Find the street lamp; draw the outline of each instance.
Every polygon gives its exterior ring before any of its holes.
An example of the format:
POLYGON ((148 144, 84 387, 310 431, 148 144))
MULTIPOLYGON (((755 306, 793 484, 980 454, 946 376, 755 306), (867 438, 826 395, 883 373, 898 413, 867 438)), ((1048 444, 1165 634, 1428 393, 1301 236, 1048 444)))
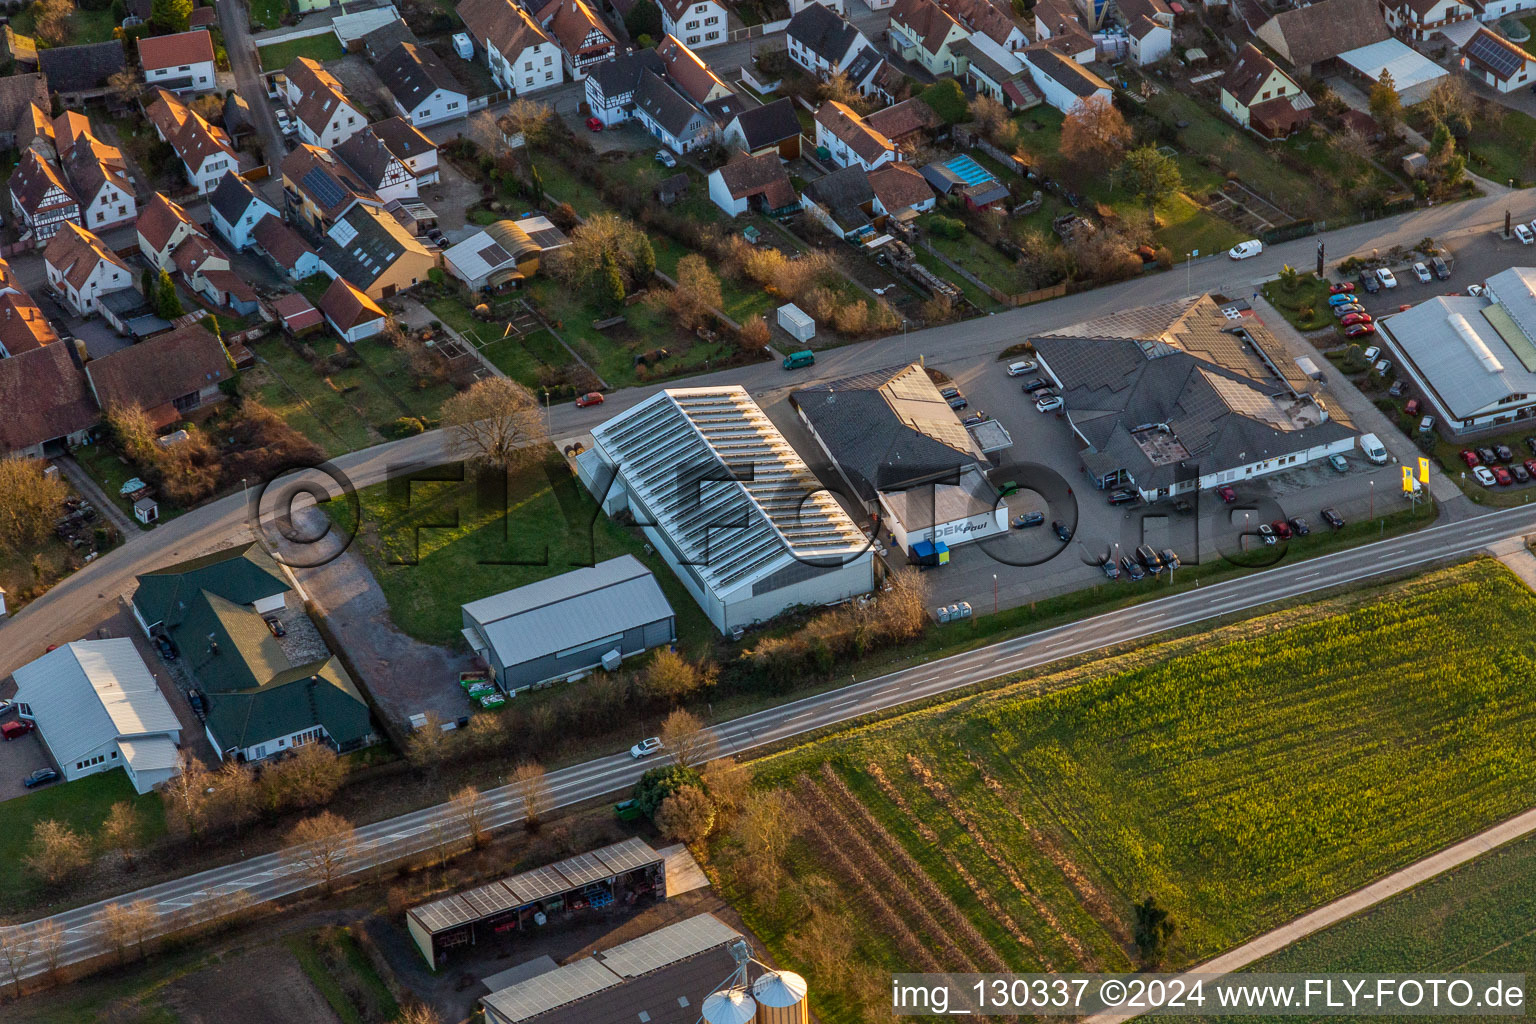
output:
POLYGON ((1199 250, 1196 249, 1186 254, 1186 294, 1192 294, 1192 259, 1199 256, 1199 250))
POLYGON ((1368 482, 1370 487, 1369 493, 1370 497, 1370 516, 1374 517, 1374 478, 1368 482))
POLYGON ((993 574, 994 588, 994 615, 997 614, 998 608, 998 577, 996 573, 993 574))

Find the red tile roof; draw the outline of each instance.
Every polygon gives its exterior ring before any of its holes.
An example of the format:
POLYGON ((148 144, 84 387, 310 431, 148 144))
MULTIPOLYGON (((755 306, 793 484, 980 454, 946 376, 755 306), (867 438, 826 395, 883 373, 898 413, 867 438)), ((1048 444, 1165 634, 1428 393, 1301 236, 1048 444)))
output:
POLYGON ((202 62, 213 62, 215 57, 211 34, 205 28, 190 31, 160 36, 141 38, 138 43, 140 62, 145 71, 156 70, 202 62))

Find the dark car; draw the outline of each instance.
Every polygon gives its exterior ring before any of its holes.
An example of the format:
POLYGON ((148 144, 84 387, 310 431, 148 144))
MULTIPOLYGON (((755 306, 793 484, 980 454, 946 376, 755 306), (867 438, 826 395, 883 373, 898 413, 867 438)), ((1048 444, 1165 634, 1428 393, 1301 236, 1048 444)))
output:
POLYGON ((272 635, 279 638, 286 636, 286 628, 280 619, 273 617, 269 617, 264 620, 272 635))
POLYGON ((1536 436, 1528 436, 1524 439, 1524 443, 1533 456, 1536 456, 1536 436))
POLYGON ((1160 573, 1165 567, 1163 561, 1156 551, 1148 546, 1143 545, 1136 548, 1135 554, 1138 561, 1150 572, 1155 575, 1160 573))
POLYGON ((1181 566, 1181 561, 1173 549, 1169 548, 1161 550, 1161 558, 1163 562, 1169 570, 1175 570, 1181 566))
POLYGON ((1111 506, 1115 505, 1132 504, 1139 500, 1139 495, 1135 490, 1121 489, 1110 493, 1108 497, 1108 502, 1111 506))
POLYGON ((1120 563, 1122 569, 1132 581, 1138 581, 1146 577, 1146 572, 1140 564, 1129 556, 1122 556, 1120 563))
POLYGON ((1026 382, 1021 385, 1021 389, 1026 392, 1030 392, 1042 387, 1048 386, 1048 382, 1043 378, 1039 377, 1035 377, 1026 382))
POLYGON ((1436 278, 1443 281, 1448 279, 1450 275, 1449 269, 1443 258, 1436 256, 1430 260, 1430 266, 1433 273, 1436 278))
POLYGON ((948 403, 951 408, 958 411, 967 407, 969 402, 961 395, 957 395, 948 399, 948 403))
POLYGON ((1498 461, 1496 452, 1490 447, 1485 446, 1476 449, 1478 455, 1483 464, 1490 466, 1498 461))
POLYGON ((1321 510, 1320 515, 1331 528, 1336 530, 1341 528, 1346 524, 1341 515, 1332 507, 1328 507, 1321 510))
POLYGON ((1375 294, 1379 292, 1381 288, 1379 281, 1374 274, 1368 271, 1364 271, 1359 274, 1358 279, 1361 285, 1368 294, 1375 294))
POLYGON ((959 396, 960 392, 958 388, 951 386, 946 386, 940 390, 941 396, 948 400, 959 396))
POLYGON ((1217 494, 1224 503, 1229 504, 1235 503, 1238 499, 1236 492, 1229 485, 1223 485, 1217 489, 1217 494))
POLYGON ((1390 397, 1396 398, 1401 396, 1405 389, 1405 382, 1401 380, 1396 380, 1391 385, 1388 393, 1390 397))
POLYGON ((176 660, 178 656, 178 651, 174 643, 166 637, 157 635, 154 638, 155 644, 162 658, 167 661, 172 661, 176 660))
POLYGON ((1111 557, 1107 557, 1100 566, 1109 580, 1118 579, 1119 575, 1119 571, 1115 560, 1111 557))
POLYGON ((1335 317, 1340 319, 1351 314, 1363 313, 1367 311, 1358 303, 1347 303, 1331 307, 1335 317))
POLYGON ((1508 463, 1512 462, 1514 457, 1512 451, 1507 445, 1501 444, 1497 444, 1493 447, 1497 458, 1500 462, 1508 463))
POLYGON ((986 415, 978 413, 968 416, 962 420, 962 425, 968 427, 979 425, 987 419, 986 415))
POLYGON ((190 688, 187 692, 187 697, 189 704, 195 712, 202 714, 205 708, 205 701, 203 696, 199 690, 190 688))
POLYGON ((1042 401, 1053 397, 1057 397, 1057 393, 1052 387, 1042 387, 1030 392, 1030 397, 1037 401, 1042 401))
POLYGON ((1061 521, 1052 521, 1052 529, 1057 537, 1062 541, 1067 541, 1071 539, 1072 533, 1071 527, 1061 521))
POLYGON ((1309 525, 1305 519, 1301 517, 1293 517, 1288 520, 1289 525, 1296 536, 1305 536, 1310 533, 1310 529, 1309 525))
POLYGON ((23 786, 29 789, 59 779, 59 773, 51 767, 45 767, 36 770, 23 780, 23 786))
POLYGON ((1516 483, 1522 484, 1529 483, 1531 479, 1531 475, 1525 466, 1520 464, 1514 464, 1509 467, 1509 471, 1514 479, 1516 483))
POLYGON ((1037 511, 1023 514, 1015 517, 1012 523, 1013 528, 1020 529, 1041 525, 1045 522, 1043 513, 1037 511))

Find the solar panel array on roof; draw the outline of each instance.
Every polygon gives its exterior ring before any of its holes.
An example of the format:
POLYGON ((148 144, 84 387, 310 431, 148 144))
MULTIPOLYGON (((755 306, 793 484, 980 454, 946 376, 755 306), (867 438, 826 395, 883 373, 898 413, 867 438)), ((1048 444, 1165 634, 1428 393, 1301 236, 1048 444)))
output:
POLYGON ((515 1022, 522 1021, 620 984, 622 979, 593 958, 588 957, 553 971, 544 973, 485 997, 484 1002, 507 1020, 515 1022))
POLYGON ((1508 79, 1524 66, 1525 61, 1522 56, 1504 45, 1486 29, 1475 34, 1464 49, 1466 55, 1482 64, 1500 78, 1508 79))
POLYGON ((303 186, 314 198, 321 207, 330 208, 341 202, 349 193, 336 178, 321 168, 313 167, 300 178, 303 186))
POLYGON ((596 954, 608 969, 626 978, 633 978, 661 968, 741 937, 737 930, 706 912, 596 954))
POLYGON ((528 903, 562 893, 570 887, 570 883, 554 866, 534 869, 505 880, 504 884, 516 894, 522 903, 528 903))
POLYGON ((617 875, 654 862, 659 857, 658 853, 643 841, 637 838, 630 838, 619 843, 593 851, 592 855, 607 864, 611 874, 617 875))
POLYGON ((476 255, 489 266, 495 268, 510 260, 511 256, 498 244, 493 243, 481 249, 476 255))

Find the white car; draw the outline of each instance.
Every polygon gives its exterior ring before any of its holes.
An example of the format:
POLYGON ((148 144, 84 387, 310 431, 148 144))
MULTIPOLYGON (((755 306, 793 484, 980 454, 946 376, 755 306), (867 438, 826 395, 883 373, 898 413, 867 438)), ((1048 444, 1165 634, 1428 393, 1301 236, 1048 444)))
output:
POLYGON ((1523 224, 1514 224, 1513 231, 1517 239, 1524 245, 1530 245, 1536 242, 1536 236, 1529 227, 1523 224))
POLYGON ((677 161, 673 154, 668 150, 664 148, 658 150, 655 155, 655 161, 667 168, 671 169, 677 167, 677 161))
POLYGON ((1372 363, 1379 357, 1381 350, 1379 346, 1372 345, 1364 350, 1362 354, 1364 360, 1368 363, 1372 363))
POLYGON ((1374 364, 1374 369, 1377 374, 1385 376, 1391 370, 1392 364, 1390 360, 1382 359, 1374 364))
POLYGON ((1059 396, 1052 396, 1040 400, 1036 402, 1037 411, 1042 413, 1051 412, 1062 408, 1064 404, 1063 399, 1059 396))
POLYGON ((1480 466, 1473 467, 1473 474, 1478 483, 1486 487, 1493 487, 1496 483, 1496 479, 1490 470, 1486 466, 1480 466))
POLYGON ((1264 247, 1262 242, 1256 239, 1252 239, 1240 243, 1228 250, 1228 256, 1234 260, 1242 260, 1256 256, 1262 253, 1264 247))
POLYGON ((630 748, 630 754, 632 758, 639 759, 654 755, 663 749, 662 741, 657 737, 652 737, 644 740, 630 748))
POLYGON ((1007 367, 1007 372, 1010 377, 1017 377, 1037 370, 1037 362, 1026 360, 1012 363, 1007 367))
POLYGON ((292 134, 295 129, 293 124, 286 110, 279 108, 274 113, 276 123, 281 133, 286 136, 292 134))
POLYGON ((1397 287, 1397 280, 1389 268, 1381 268, 1376 271, 1377 277, 1385 289, 1393 289, 1397 287))
POLYGON ((1412 267, 1414 273, 1421 283, 1430 283, 1432 280, 1432 276, 1426 265, 1422 262, 1415 262, 1412 267))
POLYGON ((1486 291, 1485 287, 1480 284, 1470 284, 1467 289, 1467 295, 1475 297, 1480 297, 1484 295, 1486 291))

